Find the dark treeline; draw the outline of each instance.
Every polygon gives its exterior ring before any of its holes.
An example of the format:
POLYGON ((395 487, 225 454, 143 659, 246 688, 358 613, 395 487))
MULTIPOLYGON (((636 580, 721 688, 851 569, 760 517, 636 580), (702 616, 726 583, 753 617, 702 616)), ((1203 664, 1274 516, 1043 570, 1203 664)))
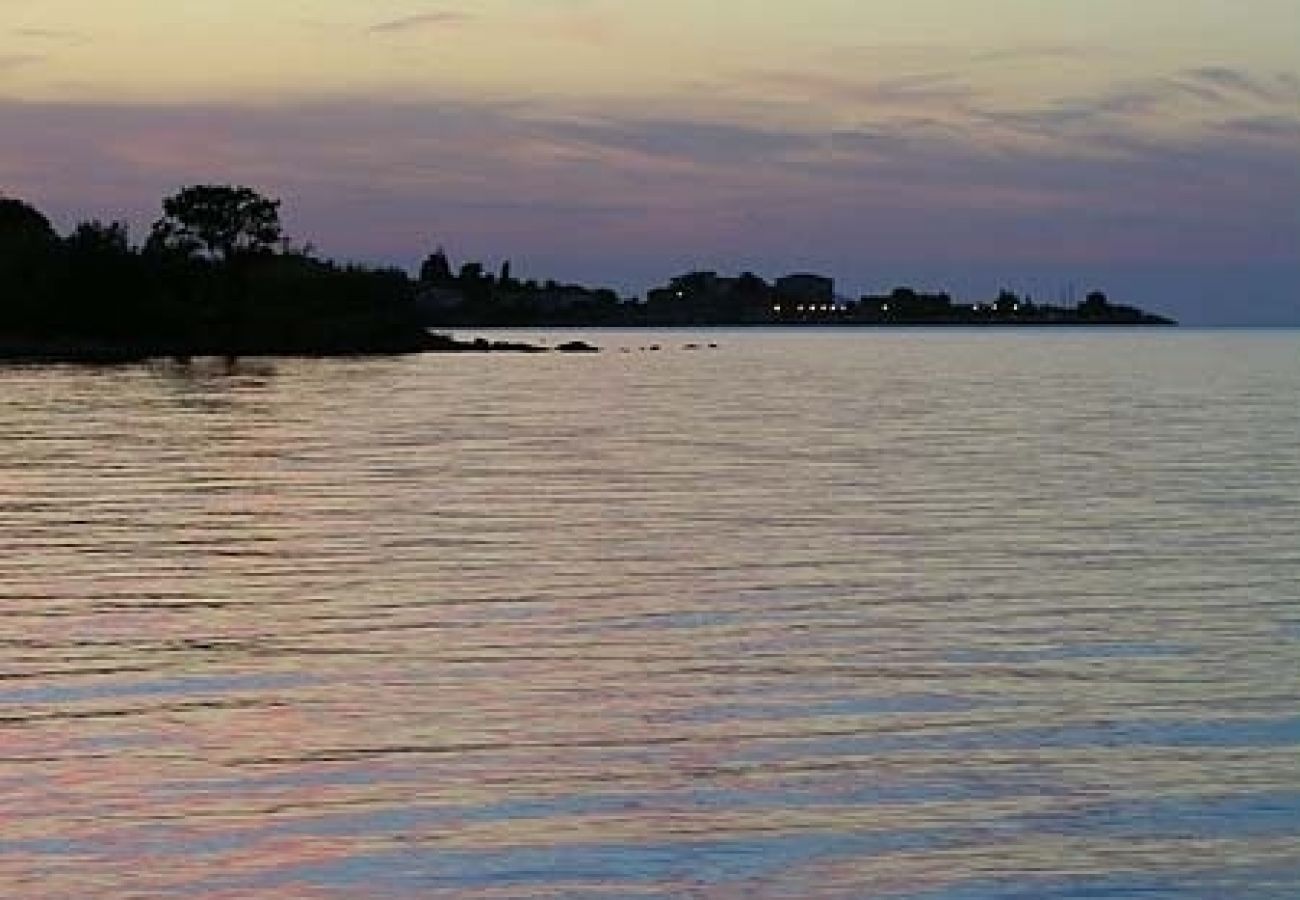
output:
POLYGON ((308 249, 295 247, 282 234, 278 203, 247 188, 196 185, 164 200, 163 213, 142 245, 132 246, 125 223, 92 221, 79 224, 66 237, 57 234, 45 216, 22 200, 0 197, 0 356, 50 358, 135 358, 151 356, 395 353, 426 349, 426 336, 408 276, 400 270, 340 265, 313 257, 308 249))
POLYGON ((959 303, 946 293, 929 294, 901 286, 888 294, 848 299, 838 296, 832 279, 809 273, 793 274, 771 282, 751 273, 728 278, 709 271, 690 272, 648 292, 645 301, 619 299, 614 292, 553 283, 521 282, 511 277, 508 262, 496 277, 474 262, 455 271, 441 249, 422 268, 418 298, 425 320, 437 325, 600 326, 868 325, 873 326, 974 325, 1159 325, 1173 322, 1130 306, 1113 303, 1097 290, 1078 305, 1041 304, 1006 290, 987 302, 959 303))
POLYGON ((733 278, 710 272, 689 272, 648 293, 645 300, 622 299, 611 289, 517 279, 508 261, 494 271, 475 261, 455 267, 441 248, 429 257, 415 279, 400 269, 344 265, 319 258, 286 238, 279 218, 279 203, 245 187, 204 185, 185 188, 163 201, 162 213, 141 245, 133 245, 125 223, 88 221, 61 237, 42 213, 20 200, 0 196, 0 358, 138 358, 153 356, 392 353, 484 347, 482 342, 464 346, 429 334, 430 327, 563 326, 1070 324, 1168 324, 1168 320, 1120 305, 1095 292, 1078 306, 1042 305, 1009 292, 984 303, 958 303, 945 294, 924 294, 907 288, 851 300, 837 296, 832 280, 813 274, 794 274, 771 283, 749 272, 733 278))
POLYGON ((513 276, 511 262, 505 261, 495 273, 479 262, 468 262, 455 269, 444 251, 440 248, 422 263, 415 288, 417 304, 425 321, 432 326, 570 326, 575 327, 629 324, 629 315, 639 305, 634 301, 624 301, 611 289, 559 283, 555 281, 520 280, 513 276))

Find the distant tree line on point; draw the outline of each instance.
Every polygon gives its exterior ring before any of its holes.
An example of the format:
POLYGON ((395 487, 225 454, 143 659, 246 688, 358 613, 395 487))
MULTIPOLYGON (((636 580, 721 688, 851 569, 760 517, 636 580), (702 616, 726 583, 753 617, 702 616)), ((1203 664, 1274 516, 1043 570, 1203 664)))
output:
POLYGON ((902 286, 885 295, 868 295, 852 300, 837 296, 833 280, 813 273, 796 273, 770 282, 750 272, 728 278, 711 271, 695 271, 674 278, 665 285, 649 291, 645 299, 620 299, 613 290, 513 279, 508 261, 495 277, 479 263, 467 263, 456 270, 441 248, 422 265, 416 295, 426 322, 446 326, 623 326, 858 325, 1142 325, 1173 324, 1169 320, 1127 305, 1113 304, 1103 292, 1094 291, 1079 305, 1040 304, 1007 290, 988 302, 959 303, 946 293, 930 294, 902 286))
POLYGON ((1096 291, 1077 306, 1042 305, 1007 291, 988 303, 958 304, 950 296, 899 288, 888 295, 838 298, 831 278, 802 272, 770 282, 750 272, 732 278, 704 271, 681 275, 639 299, 624 299, 611 289, 516 278, 509 260, 494 271, 478 261, 455 266, 441 247, 427 258, 414 279, 399 268, 344 265, 316 257, 310 247, 296 246, 283 234, 278 202, 243 186, 194 185, 164 199, 161 214, 141 246, 133 245, 124 222, 84 221, 61 237, 44 215, 26 202, 0 195, 0 357, 55 355, 103 356, 396 353, 438 348, 428 331, 431 327, 568 326, 1047 324, 1167 324, 1169 320, 1112 302, 1096 291))

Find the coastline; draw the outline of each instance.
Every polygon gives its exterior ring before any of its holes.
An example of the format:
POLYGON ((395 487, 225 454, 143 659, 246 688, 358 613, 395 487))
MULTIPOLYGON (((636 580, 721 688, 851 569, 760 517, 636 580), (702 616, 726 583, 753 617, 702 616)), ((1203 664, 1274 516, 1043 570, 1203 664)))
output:
POLYGON ((7 293, 0 315, 0 362, 122 364, 160 358, 339 357, 433 353, 490 353, 599 352, 581 340, 557 347, 480 339, 458 340, 447 331, 499 328, 564 329, 615 328, 1088 328, 1173 326, 1175 321, 1109 299, 1103 291, 1092 291, 1077 305, 1042 304, 1005 289, 992 300, 971 302, 905 287, 853 299, 837 293, 835 278, 800 271, 770 280, 746 271, 734 277, 703 269, 679 275, 641 297, 622 297, 610 288, 517 278, 508 260, 495 272, 479 261, 454 266, 440 247, 423 262, 416 277, 397 267, 375 267, 320 258, 283 235, 278 201, 241 185, 192 185, 163 200, 163 215, 142 245, 134 245, 124 222, 84 221, 62 236, 43 213, 21 200, 0 196, 0 287, 7 293))
MULTIPOLYGON (((184 363, 196 358, 345 358, 434 354, 596 354, 603 349, 576 337, 550 347, 544 340, 492 339, 480 336, 462 339, 444 331, 431 330, 418 334, 395 335, 385 340, 359 342, 333 341, 328 343, 246 339, 233 345, 211 342, 164 340, 109 340, 66 336, 0 335, 0 365, 76 365, 105 366, 138 364, 166 358, 184 363)), ((760 323, 756 322, 661 323, 657 322, 622 322, 593 324, 555 323, 463 326, 486 332, 535 332, 544 328, 575 333, 721 330, 789 332, 830 330, 843 332, 926 331, 949 331, 1118 330, 1181 327, 1174 321, 1153 322, 1093 321, 1005 321, 760 323)))
POLYGON ((81 365, 104 366, 137 364, 160 359, 171 359, 184 363, 196 358, 342 358, 450 353, 455 354, 498 353, 528 354, 559 353, 597 353, 600 349, 581 341, 569 341, 553 347, 520 341, 477 339, 460 340, 448 334, 430 332, 419 335, 405 335, 391 340, 351 344, 340 342, 324 344, 247 340, 234 345, 163 340, 147 341, 114 341, 72 337, 0 336, 0 364, 31 365, 81 365))

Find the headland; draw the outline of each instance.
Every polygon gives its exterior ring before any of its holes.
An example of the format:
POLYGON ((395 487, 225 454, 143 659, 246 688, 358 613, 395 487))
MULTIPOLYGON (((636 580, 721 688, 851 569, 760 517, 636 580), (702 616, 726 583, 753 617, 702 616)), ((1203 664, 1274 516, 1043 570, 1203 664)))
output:
MULTIPOLYGON (((283 236, 278 203, 246 187, 196 184, 164 199, 162 213, 142 245, 134 245, 124 222, 85 221, 61 236, 42 213, 23 201, 0 196, 0 361, 122 363, 160 357, 185 360, 198 356, 342 356, 421 353, 546 352, 552 348, 510 341, 460 340, 439 331, 484 327, 897 326, 1036 326, 1171 325, 1172 320, 1111 301, 1097 290, 1076 306, 1041 304, 1007 291, 987 301, 957 302, 951 296, 898 288, 886 294, 846 298, 836 293, 834 280, 814 273, 797 273, 770 282, 749 272, 732 278, 701 270, 680 276, 640 297, 621 297, 611 289, 516 278, 508 261, 494 271, 475 261, 454 267, 443 249, 430 254, 415 277, 399 268, 343 264, 323 258, 283 236)), ((584 341, 554 347, 560 352, 593 352, 584 341)))

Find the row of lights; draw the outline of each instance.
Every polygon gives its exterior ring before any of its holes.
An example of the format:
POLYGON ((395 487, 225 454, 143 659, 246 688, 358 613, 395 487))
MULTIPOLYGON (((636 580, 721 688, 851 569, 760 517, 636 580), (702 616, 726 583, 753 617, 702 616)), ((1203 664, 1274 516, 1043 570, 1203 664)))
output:
MULTIPOLYGON (((845 307, 841 305, 808 305, 800 304, 793 309, 798 312, 845 312, 845 307)), ((969 308, 973 311, 981 311, 987 308, 979 304, 974 304, 969 308)), ((777 304, 772 307, 773 313, 782 313, 783 305, 777 304)), ((880 311, 887 313, 892 309, 888 303, 883 303, 880 311)), ((1020 312, 1020 304, 1013 304, 1013 312, 1020 312)))
MULTIPOLYGON (((845 307, 841 305, 800 304, 794 307, 794 311, 802 313, 829 312, 841 312, 845 311, 845 307)), ((781 313, 784 307, 778 303, 771 308, 774 313, 781 313)))

